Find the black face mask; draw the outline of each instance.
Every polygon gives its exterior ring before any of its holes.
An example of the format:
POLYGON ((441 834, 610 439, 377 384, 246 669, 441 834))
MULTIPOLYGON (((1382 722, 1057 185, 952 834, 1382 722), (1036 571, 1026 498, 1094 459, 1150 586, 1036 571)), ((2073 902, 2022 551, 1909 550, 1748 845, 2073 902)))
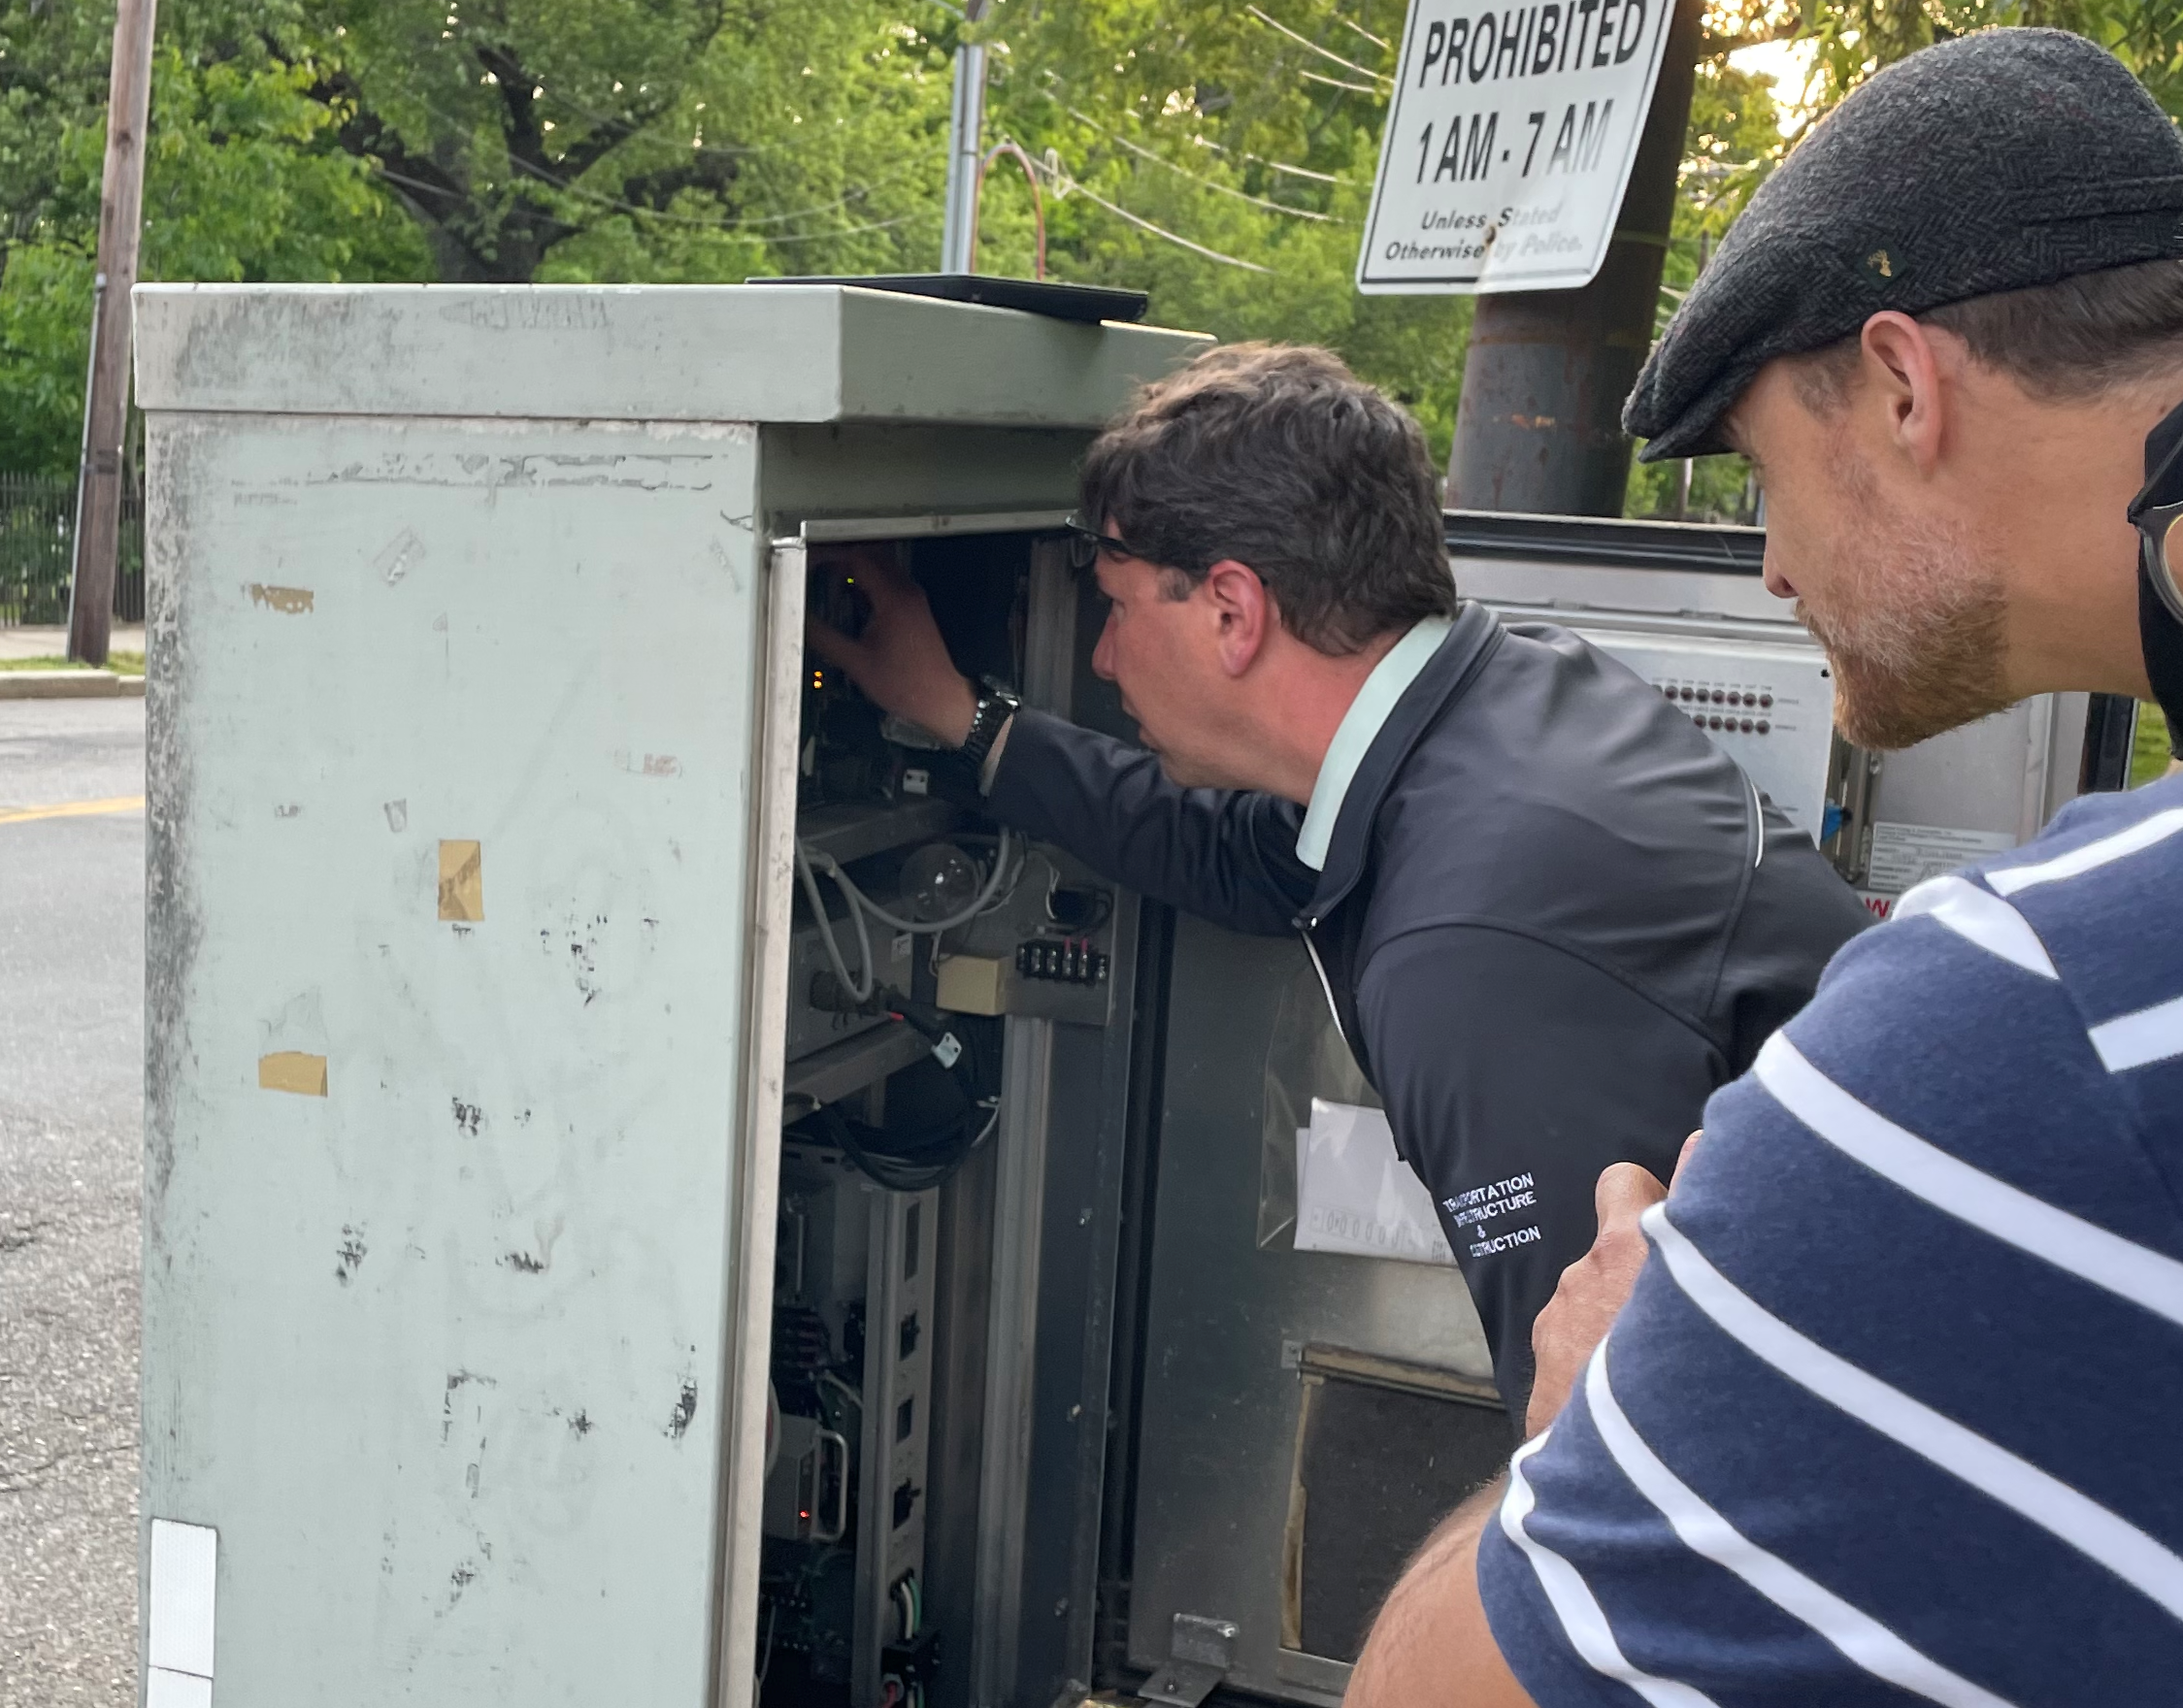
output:
POLYGON ((2128 515, 2139 532, 2138 597, 2141 652, 2156 701, 2160 704, 2176 738, 2183 741, 2183 405, 2163 419, 2146 438, 2144 456, 2145 485, 2132 503, 2128 515))

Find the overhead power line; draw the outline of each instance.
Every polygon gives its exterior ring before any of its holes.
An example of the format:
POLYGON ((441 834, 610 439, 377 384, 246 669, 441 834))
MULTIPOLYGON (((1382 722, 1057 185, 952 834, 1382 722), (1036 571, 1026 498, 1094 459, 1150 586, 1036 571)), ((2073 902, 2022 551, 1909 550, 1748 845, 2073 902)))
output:
MULTIPOLYGON (((1355 181, 1306 168, 1273 160, 1245 150, 1238 156, 1275 172, 1332 184, 1345 184, 1355 181)), ((1054 102, 1096 128, 1100 128, 1097 121, 1087 118, 1050 89, 1034 87, 1030 91, 1054 102)), ((1060 90, 1069 91, 1069 82, 1047 68, 1040 67, 1036 74, 1060 90)), ((1238 153, 1199 134, 1190 139, 1199 146, 1223 154, 1238 153)))
POLYGON ((1073 107, 1064 107, 1070 115, 1131 152, 1204 187, 1269 211, 1314 222, 1352 223, 1322 213, 1292 207, 1251 194, 1194 173, 1115 132, 1073 107))
POLYGON ((1376 85, 1356 83, 1326 76, 1306 69, 1299 71, 1298 75, 1305 80, 1332 87, 1374 97, 1381 97, 1387 92, 1376 85))
POLYGON ((1338 15, 1336 20, 1385 51, 1393 51, 1393 45, 1346 16, 1338 15))
POLYGON ((1158 225, 1109 201, 1051 164, 1034 160, 1035 169, 1050 180, 1063 194, 1080 193, 1095 204, 1147 233, 1209 260, 1263 275, 1273 276, 1273 269, 1215 250, 1158 225))
POLYGON ((1245 11, 1262 23, 1315 53, 1340 67, 1379 82, 1393 82, 1388 76, 1356 63, 1308 39, 1272 16, 1255 4, 1246 5, 1245 11))

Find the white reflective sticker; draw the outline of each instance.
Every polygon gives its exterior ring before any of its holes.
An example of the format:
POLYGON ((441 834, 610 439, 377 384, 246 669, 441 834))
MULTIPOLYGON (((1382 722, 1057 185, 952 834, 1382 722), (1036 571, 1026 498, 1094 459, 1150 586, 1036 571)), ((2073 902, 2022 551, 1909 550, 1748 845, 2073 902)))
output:
POLYGON ((146 1708, 211 1708, 213 1697, 213 1680, 198 1675, 155 1667, 149 1669, 147 1676, 146 1708))
POLYGON ((211 1680, 214 1674, 215 1577, 217 1531, 211 1527, 156 1519, 151 1522, 148 1658, 150 1667, 211 1680))

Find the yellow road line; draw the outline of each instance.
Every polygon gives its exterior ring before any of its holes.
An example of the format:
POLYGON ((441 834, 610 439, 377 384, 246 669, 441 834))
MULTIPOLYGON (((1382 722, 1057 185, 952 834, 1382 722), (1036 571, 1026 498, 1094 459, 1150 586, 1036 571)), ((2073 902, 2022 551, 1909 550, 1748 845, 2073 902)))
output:
POLYGON ((10 811, 0 811, 0 825, 28 821, 66 817, 113 814, 142 810, 147 803, 144 796, 50 805, 10 811))

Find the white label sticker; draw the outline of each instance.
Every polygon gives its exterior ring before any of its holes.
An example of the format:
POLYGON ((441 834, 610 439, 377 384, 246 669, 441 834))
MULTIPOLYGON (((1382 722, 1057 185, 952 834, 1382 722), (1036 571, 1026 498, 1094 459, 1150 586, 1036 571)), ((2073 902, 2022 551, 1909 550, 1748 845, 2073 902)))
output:
POLYGON ((215 1606, 217 1531, 211 1527, 156 1519, 151 1524, 149 1596, 149 1661, 151 1667, 209 1679, 214 1676, 215 1606))
POLYGON ((1427 1188, 1397 1152, 1385 1114, 1380 1110, 1312 1099, 1310 1127, 1298 1131, 1298 1209, 1294 1241, 1297 1250, 1331 1252, 1450 1266, 1455 1262, 1427 1188))
POLYGON ((1881 896, 1897 896, 1931 877, 1942 875, 1983 857, 2014 848, 2019 840, 2010 833, 1934 826, 1878 822, 1872 826, 1867 890, 1881 896))

